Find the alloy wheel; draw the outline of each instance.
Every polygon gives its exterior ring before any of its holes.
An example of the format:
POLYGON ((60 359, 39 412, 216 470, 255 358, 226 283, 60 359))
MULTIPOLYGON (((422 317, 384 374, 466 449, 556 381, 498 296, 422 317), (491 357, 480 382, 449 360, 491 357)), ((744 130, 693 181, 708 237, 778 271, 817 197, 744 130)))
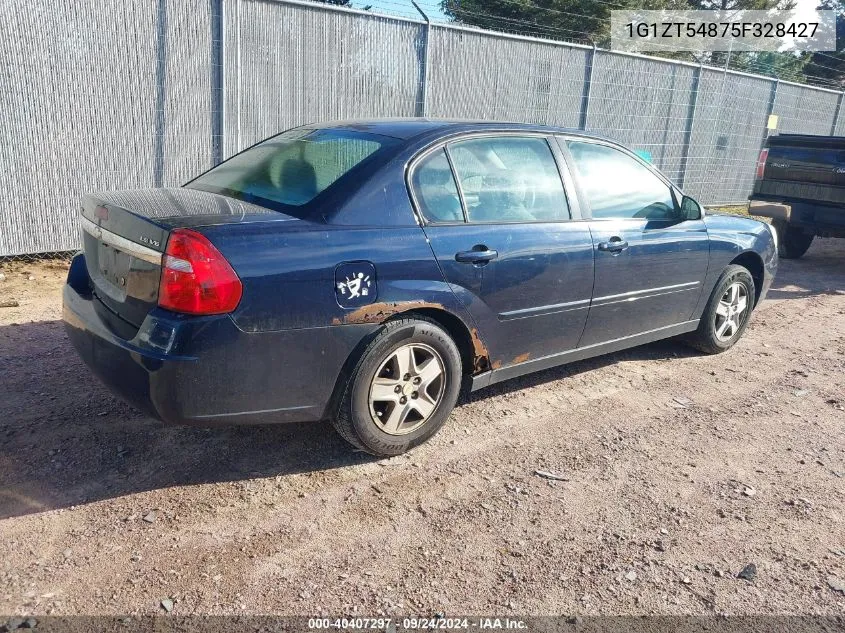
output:
POLYGON ((419 343, 405 344, 393 351, 384 361, 376 372, 370 388, 369 398, 370 414, 375 424, 383 431, 391 435, 404 435, 417 429, 433 415, 442 399, 446 383, 445 365, 439 354, 430 346, 419 343))
POLYGON ((715 327, 715 335, 717 339, 724 342, 729 340, 736 335, 745 320, 748 307, 748 292, 746 286, 740 282, 734 282, 728 287, 720 300, 716 310, 715 327))

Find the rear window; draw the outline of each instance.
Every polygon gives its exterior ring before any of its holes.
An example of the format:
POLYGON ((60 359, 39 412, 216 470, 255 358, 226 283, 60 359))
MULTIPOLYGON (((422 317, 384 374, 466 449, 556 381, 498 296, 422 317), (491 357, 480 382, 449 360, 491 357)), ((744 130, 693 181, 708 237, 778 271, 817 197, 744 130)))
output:
POLYGON ((398 141, 393 138, 341 129, 316 129, 300 128, 277 135, 233 157, 190 182, 187 187, 220 194, 273 208, 281 206, 285 211, 306 205, 360 163, 398 141))

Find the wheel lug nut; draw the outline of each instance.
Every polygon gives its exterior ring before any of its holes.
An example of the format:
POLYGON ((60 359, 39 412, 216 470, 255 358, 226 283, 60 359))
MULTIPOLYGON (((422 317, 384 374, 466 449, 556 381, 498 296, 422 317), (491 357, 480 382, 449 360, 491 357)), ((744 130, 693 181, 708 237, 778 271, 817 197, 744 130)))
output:
POLYGON ((411 377, 410 374, 406 373, 403 377, 403 380, 407 381, 410 380, 411 377))
POLYGON ((421 383, 421 379, 420 377, 416 377, 412 380, 415 385, 419 385, 421 383))
POLYGON ((412 398, 414 399, 418 398, 418 392, 414 391, 411 395, 412 398))
POLYGON ((396 393, 400 393, 401 391, 401 387, 397 385, 394 389, 395 394, 396 393))
POLYGON ((404 396, 400 398, 400 404, 405 404, 407 402, 407 398, 404 396))

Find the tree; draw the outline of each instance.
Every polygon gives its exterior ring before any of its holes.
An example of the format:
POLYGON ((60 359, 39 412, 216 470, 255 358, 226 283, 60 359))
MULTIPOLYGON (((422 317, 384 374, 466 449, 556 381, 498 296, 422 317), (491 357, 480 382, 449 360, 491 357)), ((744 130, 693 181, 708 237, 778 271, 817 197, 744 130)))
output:
MULTIPOLYGON (((351 8, 354 6, 352 0, 313 0, 311 1, 320 2, 335 6, 351 8)), ((365 11, 369 11, 372 9, 372 5, 365 5, 358 8, 365 11)))
POLYGON ((842 47, 845 42, 845 4, 840 0, 822 0, 818 10, 832 10, 836 12, 837 52, 816 52, 811 54, 805 67, 807 76, 813 81, 818 79, 818 83, 829 82, 829 86, 841 90, 845 90, 845 51, 842 47))

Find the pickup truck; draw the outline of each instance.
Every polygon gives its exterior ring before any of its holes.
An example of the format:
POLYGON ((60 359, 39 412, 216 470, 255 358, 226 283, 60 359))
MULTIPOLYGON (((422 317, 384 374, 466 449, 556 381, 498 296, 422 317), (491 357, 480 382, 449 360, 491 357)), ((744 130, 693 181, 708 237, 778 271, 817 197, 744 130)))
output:
POLYGON ((771 218, 779 239, 779 256, 786 258, 799 258, 806 253, 815 236, 845 238, 845 137, 782 134, 769 137, 758 159, 756 178, 750 199, 749 212, 753 215, 771 218))

